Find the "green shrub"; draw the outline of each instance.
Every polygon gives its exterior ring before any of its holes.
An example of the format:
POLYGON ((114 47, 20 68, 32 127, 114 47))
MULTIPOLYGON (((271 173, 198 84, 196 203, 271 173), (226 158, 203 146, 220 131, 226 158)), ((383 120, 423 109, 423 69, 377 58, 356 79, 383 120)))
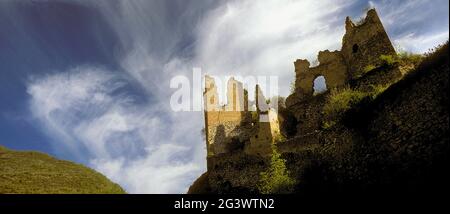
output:
POLYGON ((281 158, 281 155, 273 145, 273 150, 271 158, 271 162, 269 168, 265 171, 260 173, 260 181, 258 185, 258 189, 262 194, 266 194, 283 193, 281 194, 291 193, 294 191, 294 187, 296 183, 295 179, 291 178, 285 164, 287 162, 281 158))
POLYGON ((390 85, 370 85, 371 89, 368 91, 361 91, 352 89, 347 87, 340 89, 336 89, 332 90, 328 97, 328 99, 324 106, 323 110, 324 118, 322 128, 327 129, 331 128, 338 123, 344 113, 362 100, 368 97, 373 100, 387 89, 390 85))
POLYGON ((405 66, 409 65, 418 66, 422 61, 424 57, 423 55, 419 54, 414 54, 410 52, 402 51, 398 53, 398 60, 400 64, 400 65, 405 66))
POLYGON ((383 65, 390 66, 392 66, 398 63, 399 62, 396 56, 388 55, 380 55, 379 59, 381 60, 383 65))
POLYGON ((363 99, 366 95, 366 93, 356 90, 351 89, 348 87, 344 87, 346 88, 332 90, 328 98, 328 100, 323 109, 323 111, 324 115, 328 117, 331 116, 335 116, 340 114, 349 109, 354 104, 358 102, 363 99))
POLYGON ((280 133, 277 132, 273 137, 273 143, 281 143, 286 141, 286 137, 280 133))

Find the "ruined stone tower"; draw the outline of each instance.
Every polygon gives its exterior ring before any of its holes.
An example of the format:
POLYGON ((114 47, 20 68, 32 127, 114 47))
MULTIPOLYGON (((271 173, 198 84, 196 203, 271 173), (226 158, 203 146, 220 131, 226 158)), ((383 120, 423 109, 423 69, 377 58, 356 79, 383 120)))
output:
POLYGON ((271 153, 271 147, 275 137, 280 133, 277 113, 266 103, 266 99, 258 85, 256 88, 255 96, 256 106, 256 111, 253 112, 249 111, 247 94, 242 83, 231 77, 227 83, 227 105, 219 106, 219 100, 217 87, 213 78, 205 75, 204 108, 205 106, 205 130, 208 158, 220 154, 231 152, 237 147, 241 148, 247 154, 264 156, 271 153), (252 120, 252 114, 256 116, 252 120))
POLYGON ((242 84, 232 78, 227 82, 227 95, 228 103, 223 106, 219 106, 219 100, 217 87, 213 78, 205 75, 204 108, 205 106, 205 130, 207 146, 208 156, 227 152, 226 146, 229 142, 231 137, 230 135, 236 133, 236 128, 239 126, 243 119, 244 113, 244 103, 247 102, 244 98, 244 90, 242 84))
POLYGON ((368 90, 375 85, 383 85, 393 80, 398 79, 401 75, 400 70, 396 67, 385 69, 381 72, 377 69, 368 70, 369 67, 376 68, 380 68, 383 66, 382 55, 395 57, 396 53, 380 20, 375 9, 370 9, 367 13, 366 17, 356 24, 352 22, 348 16, 345 21, 345 27, 346 31, 343 37, 341 50, 337 50, 332 52, 327 50, 319 52, 318 57, 319 65, 315 67, 310 67, 309 60, 299 59, 294 62, 296 76, 294 93, 289 96, 286 100, 286 106, 293 112, 296 119, 299 123, 297 125, 297 134, 305 135, 311 133, 320 129, 322 117, 321 113, 325 100, 323 96, 314 97, 314 80, 322 75, 325 79, 327 89, 334 89, 347 86, 361 90, 368 90))
MULTIPOLYGON (((299 59, 294 62, 296 76, 295 85, 295 92, 287 101, 288 106, 313 95, 313 80, 319 76, 324 76, 328 88, 336 88, 348 84, 350 80, 359 78, 364 71, 365 67, 371 65, 375 66, 380 64, 380 55, 397 55, 380 20, 375 9, 370 9, 367 13, 366 17, 357 24, 354 24, 349 17, 346 18, 345 23, 346 34, 343 37, 341 50, 331 52, 327 50, 319 52, 318 57, 319 65, 315 67, 310 67, 309 60, 299 59)), ((399 71, 392 74, 394 76, 400 75, 399 71)))
POLYGON ((349 17, 346 18, 345 25, 346 32, 343 38, 341 52, 346 65, 348 72, 350 78, 355 78, 361 75, 364 69, 368 65, 376 65, 380 63, 380 55, 395 55, 396 53, 375 9, 372 9, 367 12, 366 18, 356 25, 351 20, 349 17))
POLYGON ((279 125, 278 116, 276 112, 268 105, 262 91, 257 84, 255 94, 255 98, 258 118, 260 118, 258 123, 254 124, 255 128, 255 132, 251 135, 250 139, 250 143, 246 146, 245 151, 248 154, 255 154, 264 156, 266 154, 271 154, 272 150, 271 145, 276 142, 276 137, 280 136, 280 129, 279 125))

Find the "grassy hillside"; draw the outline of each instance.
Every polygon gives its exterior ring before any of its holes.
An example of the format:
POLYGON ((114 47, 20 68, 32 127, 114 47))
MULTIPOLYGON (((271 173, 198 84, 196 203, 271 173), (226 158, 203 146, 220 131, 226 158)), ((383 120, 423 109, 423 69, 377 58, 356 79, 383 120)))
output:
POLYGON ((0 193, 34 193, 38 194, 57 193, 64 193, 75 194, 79 193, 120 194, 125 192, 120 186, 110 181, 103 175, 87 167, 67 161, 57 159, 45 154, 37 152, 31 152, 13 151, 0 146, 0 193))

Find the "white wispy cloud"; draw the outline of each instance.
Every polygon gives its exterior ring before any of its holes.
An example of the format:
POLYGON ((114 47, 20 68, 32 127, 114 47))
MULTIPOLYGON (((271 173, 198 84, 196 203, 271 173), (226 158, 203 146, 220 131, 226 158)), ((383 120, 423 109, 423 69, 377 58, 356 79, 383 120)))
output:
POLYGON ((423 53, 434 47, 447 41, 449 37, 448 16, 448 0, 436 0, 431 2, 426 0, 392 1, 382 0, 377 2, 369 1, 370 5, 376 8, 380 15, 382 21, 390 36, 394 46, 398 49, 405 51, 416 53, 423 53))
POLYGON ((89 162, 91 166, 103 173, 113 180, 123 185, 131 193, 177 193, 186 191, 189 184, 199 173, 202 169, 200 164, 184 154, 192 151, 187 145, 171 140, 177 137, 175 127, 160 116, 159 111, 154 105, 142 104, 131 94, 119 92, 126 84, 125 80, 121 75, 98 68, 85 66, 32 80, 29 85, 28 92, 31 96, 30 104, 34 116, 42 122, 49 134, 56 137, 56 141, 61 143, 75 151, 81 149, 88 152, 89 162))
POLYGON ((210 12, 197 27, 197 41, 195 62, 200 65, 208 73, 218 75, 278 75, 280 84, 280 94, 288 96, 290 83, 295 77, 293 62, 298 58, 306 58, 312 61, 317 57, 318 51, 326 49, 340 49, 340 44, 344 31, 344 18, 338 15, 353 2, 344 0, 332 1, 288 1, 269 0, 265 1, 230 1, 210 12))
POLYGON ((446 32, 426 34, 422 35, 417 35, 414 33, 407 34, 394 40, 394 44, 396 44, 401 50, 405 50, 416 53, 424 53, 432 49, 438 45, 438 44, 442 44, 448 40, 449 38, 449 33, 447 30, 446 32))
MULTIPOLYGON (((109 48, 117 53, 117 61, 124 73, 112 72, 99 68, 87 66, 61 71, 56 74, 35 78, 28 86, 28 92, 31 96, 30 107, 33 114, 45 127, 45 131, 55 139, 57 149, 64 149, 77 154, 82 158, 88 158, 89 165, 121 185, 130 193, 185 193, 190 184, 206 169, 206 150, 201 134, 203 119, 201 112, 171 112, 169 104, 171 91, 169 87, 170 77, 182 74, 189 76, 192 66, 184 59, 173 56, 180 50, 176 47, 183 37, 179 31, 188 31, 189 26, 179 20, 189 20, 193 18, 170 20, 174 18, 162 2, 135 1, 101 2, 82 2, 81 4, 98 9, 109 22, 119 40, 118 46, 109 48), (118 92, 127 91, 125 85, 135 83, 145 90, 143 96, 150 101, 143 104, 132 94, 118 92)), ((181 16, 196 16, 195 8, 189 11, 187 5, 186 10, 181 16)))

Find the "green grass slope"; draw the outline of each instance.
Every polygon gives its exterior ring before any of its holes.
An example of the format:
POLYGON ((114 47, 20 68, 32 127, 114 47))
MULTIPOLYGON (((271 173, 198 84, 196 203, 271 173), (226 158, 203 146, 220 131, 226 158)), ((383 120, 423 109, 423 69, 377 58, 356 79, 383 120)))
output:
POLYGON ((126 192, 118 185, 110 181, 103 175, 93 170, 82 165, 63 160, 59 160, 43 153, 26 151, 27 152, 9 150, 4 147, 0 146, 0 193, 20 193, 43 194, 122 194, 126 192))

